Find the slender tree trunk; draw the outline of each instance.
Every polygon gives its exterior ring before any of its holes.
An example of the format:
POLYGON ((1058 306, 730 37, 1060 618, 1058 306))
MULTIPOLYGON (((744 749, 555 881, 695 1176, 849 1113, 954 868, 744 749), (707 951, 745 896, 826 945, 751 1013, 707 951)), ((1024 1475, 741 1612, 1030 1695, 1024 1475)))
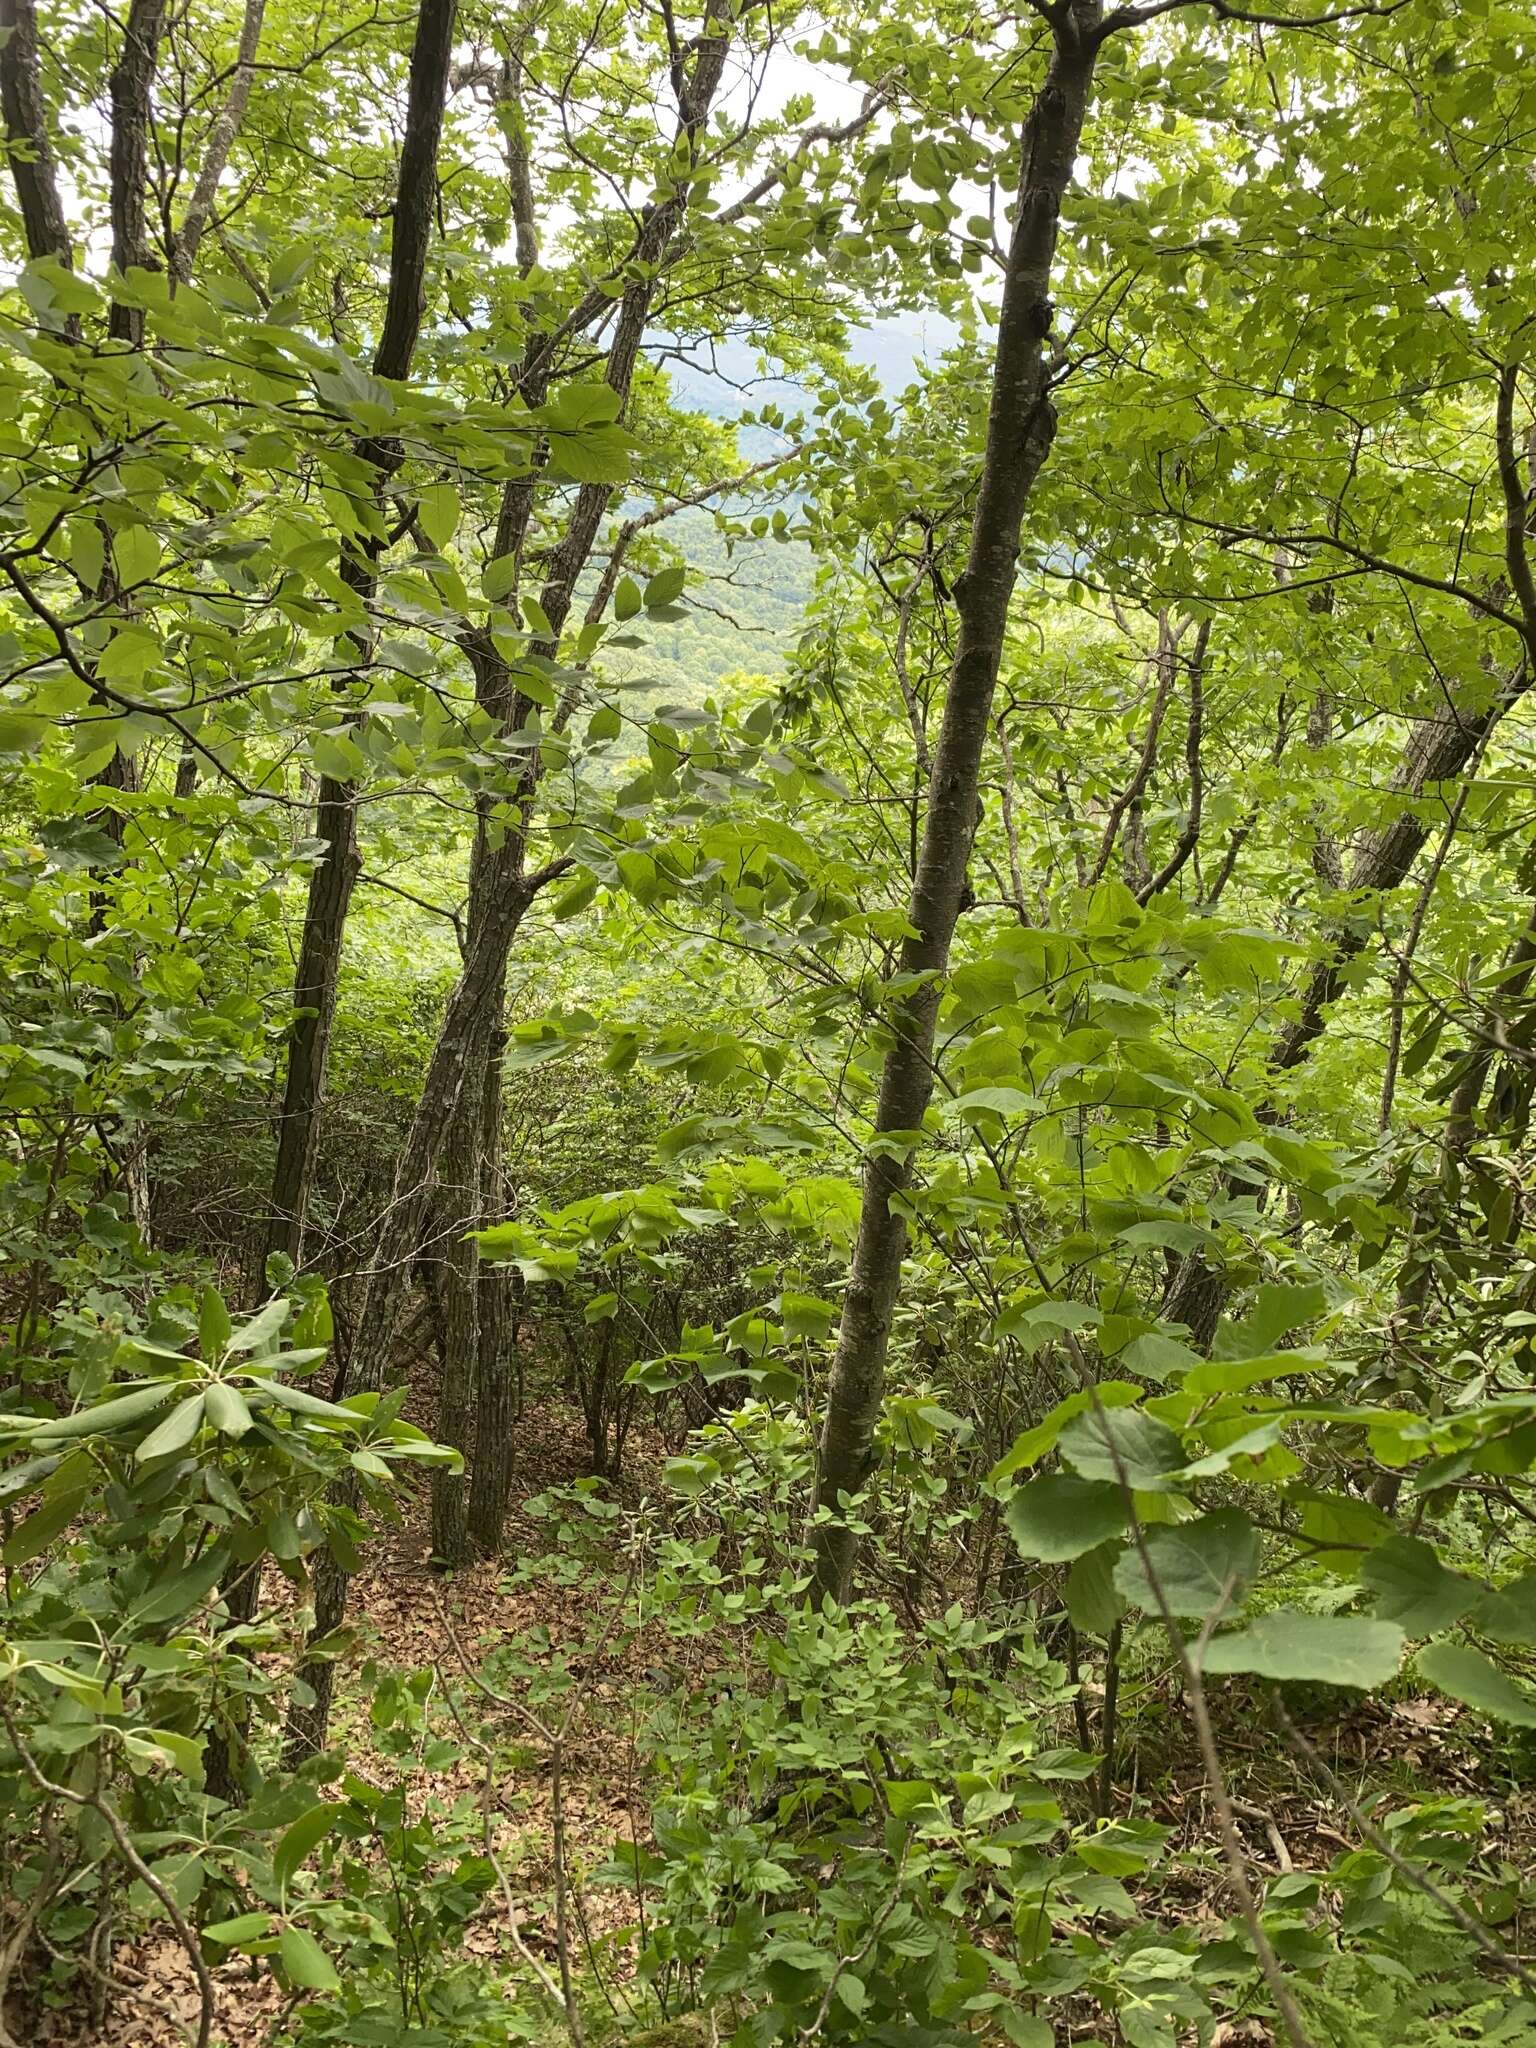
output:
MULTIPOLYGON (((360 868, 355 785, 324 776, 321 782, 314 829, 323 851, 311 876, 294 990, 295 1021, 289 1043, 266 1248, 300 1262, 347 916, 360 868)), ((456 0, 421 0, 411 58, 406 123, 398 177, 386 308, 373 368, 378 377, 402 382, 410 373, 424 308, 425 274, 437 188, 437 159, 448 86, 456 0)), ((371 595, 378 552, 377 542, 362 553, 344 552, 342 574, 365 605, 371 595)), ((397 445, 367 438, 355 450, 377 469, 379 490, 401 459, 397 445)), ((356 641, 360 665, 368 660, 366 628, 356 641)))
MULTIPOLYGON (((1478 757, 1494 726, 1525 693, 1531 676, 1524 662, 1497 686, 1491 700, 1478 709, 1463 709, 1452 701, 1418 726, 1407 744, 1390 787, 1393 794, 1415 796, 1436 785, 1456 781, 1478 757)), ((1323 957, 1310 972, 1297 1013, 1280 1031, 1270 1047, 1267 1064, 1272 1075, 1283 1074, 1303 1064, 1325 1029, 1330 1009, 1344 988, 1346 970, 1368 942, 1369 928, 1362 918, 1336 927, 1327 938, 1323 957)), ((1410 811, 1366 836, 1357 848, 1344 886, 1357 898, 1391 893, 1406 880, 1431 831, 1430 821, 1410 811)), ((1162 1304, 1163 1317, 1188 1325, 1194 1347, 1209 1350, 1227 1293, 1226 1273, 1191 1253, 1182 1258, 1170 1279, 1162 1304)), ((1250 1193, 1263 1185, 1259 1169, 1248 1163, 1240 1175, 1225 1175, 1222 1188, 1228 1196, 1250 1193)))
POLYGON ((1049 452, 1056 422, 1049 398, 1050 288, 1062 200, 1070 184, 1090 95, 1101 11, 1098 0, 1076 0, 1053 17, 1054 49, 1046 79, 1025 126, 1014 230, 1001 307, 985 457, 966 569, 957 587, 958 641, 930 782, 928 806, 901 960, 904 994, 892 1011, 893 1042, 883 1061, 873 1143, 866 1157, 860 1219, 820 1437, 815 1502, 829 1517, 813 1524, 818 1592, 841 1601, 847 1595, 857 1548, 857 1535, 840 1507, 863 1489, 870 1472, 907 1231, 900 1201, 912 1181, 911 1152, 931 1098, 937 1012, 977 820, 981 764, 1014 584, 1021 524, 1034 482, 1049 452))
MULTIPOLYGON (((477 1247, 466 1235, 482 1221, 481 1168, 482 1106, 486 1076, 484 1068, 467 1076, 443 1152, 434 1200, 442 1316, 439 1392, 435 1432, 437 1440, 458 1450, 467 1462, 471 1445, 480 1338, 477 1247)), ((432 1553, 438 1563, 452 1568, 468 1562, 473 1553, 468 1522, 467 1471, 435 1468, 431 1479, 432 1553)))
MULTIPOLYGON (((469 1499, 469 1525, 476 1548, 485 1556, 498 1556, 502 1546, 510 1484, 517 1381, 514 1347, 516 1338, 511 1269, 486 1260, 479 1269, 478 1353, 476 1361, 474 1446, 469 1499)), ((505 1033, 495 1039, 482 1090, 481 1181, 482 1213, 486 1222, 496 1222, 505 1209, 502 1056, 505 1033)))
POLYGON ((266 1241, 266 1256, 279 1253, 299 1264, 319 1131, 319 1115, 339 984, 339 973, 347 916, 362 862, 358 845, 354 786, 327 776, 320 781, 314 835, 325 848, 310 881, 293 997, 295 1014, 289 1041, 266 1241))

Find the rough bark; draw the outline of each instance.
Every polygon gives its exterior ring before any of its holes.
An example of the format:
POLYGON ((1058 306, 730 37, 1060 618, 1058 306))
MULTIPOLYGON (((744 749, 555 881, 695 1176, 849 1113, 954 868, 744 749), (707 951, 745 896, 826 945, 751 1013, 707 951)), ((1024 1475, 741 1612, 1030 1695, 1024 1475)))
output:
POLYGON ((920 1128, 932 1093, 935 1022, 977 820, 981 763, 1003 647, 1024 511, 1053 437, 1055 421, 1049 398, 1050 289, 1062 200, 1069 186, 1089 99, 1101 14, 1098 0, 1076 0, 1051 16, 1054 46, 1047 76, 1024 129, 1015 223, 1001 306, 985 454, 965 572, 956 587, 959 635, 931 777, 927 813, 908 915, 913 934, 902 945, 901 976, 909 992, 892 1009, 893 1038, 882 1068, 872 1145, 866 1157, 860 1218, 819 1443, 815 1504, 830 1512, 813 1526, 818 1591, 841 1601, 847 1594, 857 1547, 856 1533, 839 1511, 842 1500, 860 1493, 869 1475, 906 1238, 901 1199, 911 1182, 910 1136, 920 1128))
MULTIPOLYGON (((357 835, 356 785, 324 776, 320 785, 314 831, 323 848, 309 885, 294 991, 295 1019, 289 1042, 266 1249, 300 1262, 347 915, 361 864, 357 835)), ((456 0, 421 0, 411 58, 405 131, 400 157, 386 309, 373 365, 375 375, 400 382, 408 376, 420 329, 436 182, 436 164, 447 92, 456 0)), ((343 575, 365 605, 372 594, 378 548, 343 556, 343 575)), ((397 449, 366 439, 356 449, 379 470, 380 487, 399 459, 397 449)), ((366 642, 360 642, 358 659, 366 661, 366 642)))
MULTIPOLYGON (((121 53, 111 75, 110 204, 112 231, 111 263, 115 271, 125 278, 131 269, 149 267, 151 260, 146 237, 146 187, 151 95, 166 12, 165 0, 131 0, 121 53)), ((143 309, 113 302, 109 314, 109 335, 137 347, 142 345, 144 325, 143 309)))
POLYGON ((38 28, 33 0, 0 0, 0 112, 3 116, 10 167, 30 259, 55 258, 67 268, 73 268, 72 242, 59 190, 40 79, 38 28))

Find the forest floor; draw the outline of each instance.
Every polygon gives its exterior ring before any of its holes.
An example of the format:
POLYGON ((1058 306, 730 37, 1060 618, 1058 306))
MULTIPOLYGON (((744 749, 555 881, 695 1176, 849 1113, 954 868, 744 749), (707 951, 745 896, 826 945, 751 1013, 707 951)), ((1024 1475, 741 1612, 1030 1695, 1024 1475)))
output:
MULTIPOLYGON (((354 1586, 360 1649, 339 1679, 333 1738, 351 1769, 380 1781, 392 1767, 371 1741, 367 1659, 401 1672, 429 1669, 458 1697, 465 1732, 493 1735, 498 1762, 490 1783, 476 1753, 432 1776, 433 1795, 490 1801, 493 1843, 517 1907, 521 1943, 552 1977, 559 1968, 553 1908, 553 1800, 548 1748, 517 1706, 477 1697, 467 1675, 500 1646, 516 1642, 536 1665, 564 1655, 580 1674, 562 1753, 561 1821, 573 1887, 573 1964, 600 1952, 611 2001, 623 2006, 634 1901, 627 1892, 581 1884, 619 1840, 643 1841, 648 1831, 635 1704, 677 1656, 677 1646, 613 1633, 602 1591, 585 1572, 520 1579, 514 1561, 548 1554, 554 1524, 527 1508, 539 1495, 588 1475, 587 1447, 579 1411, 556 1395, 530 1402, 520 1421, 506 1556, 444 1577, 430 1568, 426 1488, 407 1500, 401 1523, 378 1540, 354 1586)), ((1331 1694, 1311 1733, 1345 1786, 1410 1798, 1487 1796, 1490 1782, 1448 1702, 1407 1694, 1348 1706, 1331 1694)), ((1322 1869, 1357 1841, 1338 1802, 1266 1733, 1238 1710, 1217 1731, 1241 1828, 1256 1874, 1322 1869)), ((1170 1829, 1170 1849, 1195 1850, 1216 1838, 1206 1782, 1186 1719, 1164 1670, 1131 1666, 1122 1682, 1122 1727, 1140 1727, 1143 1751, 1120 1757, 1113 1804, 1170 1829)), ((16 2038, 38 2048, 170 2048, 194 2038, 199 2004, 187 1957, 172 1938, 120 1945, 111 1965, 120 1988, 98 2030, 75 2003, 29 2016, 16 2038)), ((215 2048, 267 2048, 285 2015, 286 1997, 268 1972, 239 1958, 216 1968, 215 2048)), ((1171 1919, 1216 1928, 1234 1908, 1220 1860, 1210 1853, 1167 1861, 1158 1904, 1171 1919)), ((530 2010, 542 2004, 528 1961, 516 1954, 502 1897, 494 1892, 466 1935, 468 1952, 501 1960, 527 1987, 530 2010)), ((659 1490, 664 1441, 638 1424, 627 1447, 620 1497, 631 1502, 659 1490)), ((1490 1816, 1511 1862, 1525 1864, 1536 1829, 1536 1790, 1512 1795, 1490 1816)), ((685 1690, 703 1671, 667 1671, 685 1690)), ((430 1387, 420 1387, 411 1407, 430 1410, 430 1387)), ((687 1647, 702 1662, 708 1650, 694 1638, 687 1647)))

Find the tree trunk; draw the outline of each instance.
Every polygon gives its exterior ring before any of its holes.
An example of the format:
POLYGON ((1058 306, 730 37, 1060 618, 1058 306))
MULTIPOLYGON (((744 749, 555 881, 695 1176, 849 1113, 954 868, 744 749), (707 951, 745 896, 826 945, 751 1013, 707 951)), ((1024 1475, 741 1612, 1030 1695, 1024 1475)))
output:
MULTIPOLYGON (((483 1070, 467 1078, 444 1148, 434 1200, 442 1314, 439 1393, 435 1431, 437 1440, 458 1450, 467 1462, 471 1444, 479 1349, 478 1250, 466 1234, 482 1222, 481 1171, 481 1109, 486 1075, 483 1070)), ((432 1554, 439 1564, 452 1568, 468 1562, 473 1553, 468 1524, 467 1472, 434 1467, 431 1489, 432 1554)))
POLYGON ((931 1098, 937 1012, 977 820, 981 764, 1014 584, 1021 523, 1036 477, 1049 452, 1056 420, 1049 399, 1050 284, 1063 197, 1070 184, 1098 50, 1099 0, 1074 0, 1053 19, 1054 48, 1047 76, 1024 129, 1015 224, 1001 307, 985 457, 965 572, 957 585, 958 641, 930 783, 927 815, 908 916, 913 933, 903 944, 900 972, 906 990, 892 1010, 893 1041, 883 1063, 872 1147, 866 1157, 860 1218, 820 1439, 814 1504, 830 1513, 813 1527, 818 1592, 846 1599, 857 1547, 856 1532, 839 1511, 846 1498, 860 1493, 870 1473, 907 1232, 900 1202, 911 1182, 911 1152, 931 1098))
MULTIPOLYGON (((515 1275, 512 1269, 486 1260, 479 1268, 479 1321, 475 1392, 475 1430, 469 1501, 469 1521, 472 1538, 481 1554, 494 1557, 501 1551, 510 1486, 513 1429, 516 1409, 515 1318, 511 1291, 515 1275)), ((481 1198, 483 1219, 493 1224, 505 1210, 502 1053, 505 1040, 502 1033, 494 1042, 482 1089, 481 1198)))
MULTIPOLYGON (((339 970, 348 910, 360 870, 354 787, 327 776, 320 781, 314 833, 325 849, 310 879, 293 999, 295 1012, 289 1043, 265 1250, 301 1263, 305 1217, 312 1183, 321 1102, 339 984, 339 970)), ((264 1284, 264 1275, 258 1275, 258 1293, 264 1284)))
MULTIPOLYGON (((1415 727, 1389 788, 1395 794, 1417 797, 1430 787, 1458 779, 1480 754, 1494 727, 1525 693, 1531 678, 1524 662, 1498 685, 1488 703, 1474 711, 1450 702, 1415 727)), ((1336 926, 1327 939, 1325 953, 1310 974, 1297 1015, 1282 1028, 1271 1045, 1266 1064, 1273 1075, 1290 1071, 1304 1063, 1326 1026, 1328 1011, 1344 987, 1345 971, 1366 945, 1369 928, 1360 919, 1336 926)), ((1357 896, 1386 894, 1401 886, 1431 832, 1429 820, 1408 812, 1385 827, 1367 834, 1357 849, 1344 887, 1357 896)), ((1181 1259, 1165 1291, 1161 1312, 1166 1319, 1188 1325, 1193 1347, 1208 1351, 1228 1292, 1225 1270, 1207 1265, 1196 1253, 1181 1259)), ((1263 1187, 1262 1170, 1249 1162, 1240 1173, 1223 1175, 1223 1192, 1229 1197, 1263 1187)))
MULTIPOLYGON (((314 830, 324 849, 310 881, 294 991, 295 1023, 290 1037, 266 1248, 301 1262, 305 1217, 311 1189, 321 1100, 338 989, 345 926, 361 863, 357 834, 356 785, 323 777, 314 830)), ((402 382, 410 372, 424 307, 425 272, 437 189, 436 168, 450 69, 456 0, 421 0, 411 58, 406 123, 398 176, 387 302, 373 369, 378 377, 402 382)), ((343 551, 342 576, 365 603, 371 594, 378 553, 376 541, 360 553, 343 551)), ((364 438, 354 450, 377 469, 379 490, 400 460, 400 450, 390 442, 364 438)), ((359 665, 367 663, 366 635, 356 641, 359 665)))
MULTIPOLYGON (((131 269, 147 267, 150 260, 146 240, 146 189, 151 95, 166 10, 165 0, 131 0, 120 58, 111 75, 110 205, 112 229, 111 263, 115 271, 125 278, 131 269)), ((144 317, 142 309, 114 302, 109 311, 109 335, 138 348, 143 343, 144 317)))

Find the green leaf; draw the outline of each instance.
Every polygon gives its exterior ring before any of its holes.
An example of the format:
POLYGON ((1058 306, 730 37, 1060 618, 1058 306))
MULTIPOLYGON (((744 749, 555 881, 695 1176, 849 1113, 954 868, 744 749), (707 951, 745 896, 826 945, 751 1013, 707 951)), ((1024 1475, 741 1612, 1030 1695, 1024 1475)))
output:
POLYGON ((687 571, 684 565, 674 565, 663 569, 649 579, 644 589, 643 604, 648 611, 674 602, 682 593, 686 583, 687 571))
POLYGON ((1077 1558, 1125 1530, 1129 1515, 1120 1487, 1060 1474, 1047 1474, 1015 1489, 1008 1499, 1004 1515, 1010 1532, 1022 1555, 1044 1562, 1064 1562, 1077 1558))
POLYGON ((232 1325, 225 1302, 217 1290, 210 1286, 204 1289, 201 1299, 199 1314, 199 1345, 204 1360, 212 1364, 220 1357, 230 1338, 232 1325))
POLYGON ((14 1528, 0 1551, 0 1556, 8 1567, 25 1564, 42 1554, 78 1515, 88 1495, 89 1488, 77 1488, 67 1492, 55 1499, 46 1501, 14 1528))
POLYGON ((434 549, 441 551, 456 532, 459 515, 459 498, 453 487, 444 482, 424 488, 418 499, 417 518, 419 525, 434 549))
POLYGON ((237 1389, 225 1382, 213 1381, 205 1390, 204 1397, 206 1413, 210 1425, 222 1434, 237 1438, 245 1434, 253 1421, 248 1405, 237 1389))
POLYGON ((203 1419, 206 1399, 202 1393, 197 1393, 179 1404, 135 1449, 135 1462, 141 1463, 180 1451, 194 1439, 203 1419))
POLYGON ((1062 1430, 1058 1446, 1061 1455, 1085 1479, 1114 1481, 1143 1492, 1167 1491, 1186 1461, 1182 1444, 1176 1433, 1141 1409, 1099 1408, 1076 1417, 1062 1430))
POLYGON ((333 1991, 341 1989, 341 1980, 321 1946, 307 1930, 290 1926, 284 1930, 279 1943, 278 1954, 283 1968, 294 1985, 302 1990, 333 1991))
POLYGON ((933 1785, 923 1780, 887 1780, 880 1781, 892 1814, 898 1819, 907 1819, 919 1812, 936 1804, 936 1797, 933 1785))
POLYGON ((1466 1615, 1483 1589, 1474 1582, 1445 1568, 1431 1545, 1415 1537, 1396 1532, 1366 1557, 1360 1573, 1363 1584, 1376 1594, 1373 1611, 1378 1618, 1399 1624, 1409 1636, 1421 1638, 1438 1634, 1466 1615))
POLYGON ((1474 1625, 1480 1632, 1503 1644, 1536 1644, 1536 1573, 1527 1573, 1488 1593, 1478 1604, 1473 1614, 1474 1625))
POLYGON ((122 587, 129 589, 154 577, 160 565, 162 553, 160 541, 148 525, 126 527, 113 535, 112 554, 117 580, 122 587))
POLYGON ((304 1861, 335 1824, 345 1807, 337 1802, 321 1802, 310 1808, 288 1827, 274 1851, 272 1867, 279 1886, 285 1891, 304 1861))
MULTIPOLYGON (((1177 1617, 1203 1619, 1214 1612, 1234 1616, 1258 1573, 1260 1548, 1258 1533, 1239 1510, 1224 1509, 1182 1524, 1157 1526, 1144 1531, 1147 1556, 1170 1611, 1177 1617)), ((1161 1611, 1139 1549, 1134 1544, 1127 1546, 1114 1575, 1116 1588, 1126 1599, 1152 1615, 1161 1611)))
POLYGON ((291 1304, 286 1298, 280 1297, 267 1303, 258 1313, 229 1336, 226 1348, 229 1353, 265 1354, 275 1349, 275 1341, 287 1317, 291 1304))
POLYGON ((615 616, 619 622, 625 622, 637 615, 642 608, 643 601, 640 588, 632 578, 625 574, 619 581, 614 593, 613 603, 615 616))
POLYGON ((1064 1599, 1070 1621, 1081 1633, 1105 1637, 1126 1611, 1126 1603, 1115 1585, 1115 1568, 1123 1548, 1117 1540, 1096 1546, 1075 1561, 1065 1580, 1064 1599))
POLYGON ((496 602, 505 597, 512 589, 517 580, 518 568, 517 558, 511 554, 494 558, 482 567, 480 580, 482 592, 489 601, 496 602))
POLYGON ((165 1403, 178 1386, 176 1381, 166 1380, 142 1386, 129 1393, 66 1417, 54 1418, 32 1431, 32 1442, 42 1444, 107 1433, 139 1420, 165 1403))
POLYGON ((1429 1644, 1417 1654, 1413 1665, 1419 1677, 1485 1717, 1523 1727, 1536 1727, 1536 1699, 1527 1691, 1517 1687, 1483 1652, 1451 1639, 1429 1644))
POLYGON ((218 1583, 229 1560, 229 1550, 222 1547, 208 1553, 194 1564, 157 1581, 130 1611, 128 1619, 133 1628, 149 1628, 179 1617, 199 1605, 218 1583))
POLYGON ((1369 1689, 1388 1683, 1398 1670, 1405 1639, 1401 1629, 1387 1622, 1343 1616, 1323 1616, 1282 1609, 1261 1616, 1243 1629, 1214 1637, 1203 1654, 1207 1673, 1251 1673, 1279 1680, 1302 1680, 1369 1689))
POLYGON ((270 1931, 272 1915, 265 1912, 251 1912, 205 1926, 201 1931, 206 1939, 222 1947, 238 1947, 264 1936, 270 1931))

